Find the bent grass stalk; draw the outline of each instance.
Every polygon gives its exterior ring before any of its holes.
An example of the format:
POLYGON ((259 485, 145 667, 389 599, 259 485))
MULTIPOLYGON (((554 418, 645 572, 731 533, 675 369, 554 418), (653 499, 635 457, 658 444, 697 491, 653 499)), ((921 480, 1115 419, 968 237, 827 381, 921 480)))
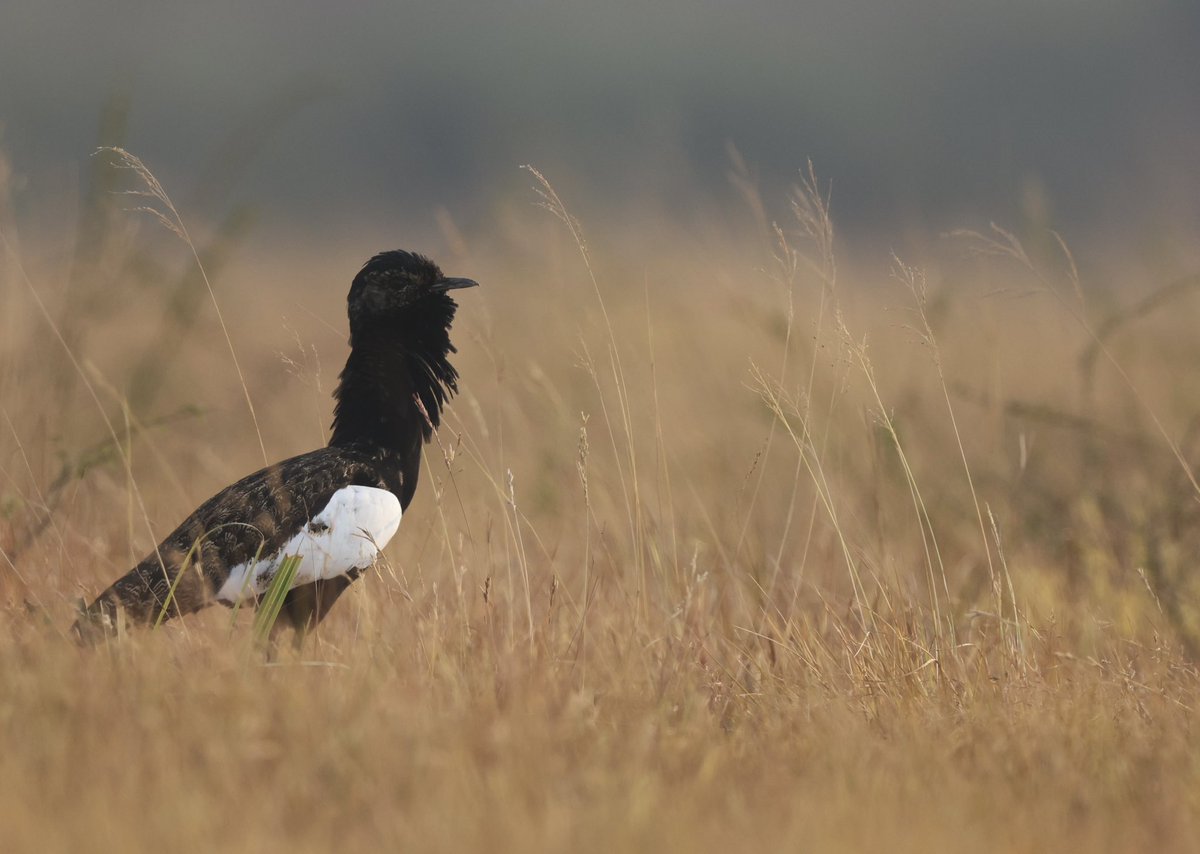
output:
POLYGON ((617 395, 618 411, 625 439, 625 454, 631 491, 626 491, 626 479, 616 441, 617 435, 612 426, 598 374, 592 369, 603 414, 613 446, 619 477, 625 497, 634 550, 634 559, 640 580, 638 601, 642 615, 646 616, 648 606, 644 540, 645 529, 630 400, 625 372, 622 366, 618 341, 592 262, 590 253, 580 223, 569 211, 547 178, 533 166, 525 164, 524 169, 532 174, 539 184, 534 188, 542 201, 542 206, 566 225, 582 260, 602 315, 608 339, 609 365, 617 395))
POLYGON ((191 254, 207 290, 240 384, 260 448, 264 465, 270 464, 261 430, 247 383, 231 337, 213 287, 200 257, 199 252, 184 223, 182 217, 162 185, 146 165, 136 156, 122 148, 107 147, 97 150, 114 154, 117 158, 117 165, 134 173, 147 189, 123 191, 127 194, 150 199, 162 205, 166 212, 151 205, 137 206, 134 211, 150 215, 182 240, 191 254))
MULTIPOLYGON (((166 619, 177 588, 186 573, 192 566, 192 561, 197 553, 202 549, 204 540, 222 529, 232 527, 241 527, 248 528, 260 534, 260 543, 247 573, 246 580, 238 594, 243 593, 253 576, 253 567, 258 561, 265 544, 265 539, 253 524, 238 522, 230 522, 215 527, 208 531, 201 537, 196 538, 185 555, 178 572, 170 582, 167 593, 153 627, 158 628, 166 619)), ((202 575, 202 567, 198 563, 194 565, 194 571, 202 575)), ((240 594, 238 604, 234 607, 234 618, 236 618, 237 608, 241 600, 240 594)))

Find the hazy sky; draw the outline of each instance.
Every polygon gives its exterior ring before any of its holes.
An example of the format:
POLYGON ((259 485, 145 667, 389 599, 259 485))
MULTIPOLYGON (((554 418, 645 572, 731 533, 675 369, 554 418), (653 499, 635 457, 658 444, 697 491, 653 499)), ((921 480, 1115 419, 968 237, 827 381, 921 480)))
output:
POLYGON ((1045 198, 1056 223, 1082 228, 1136 219, 1150 226, 1200 223, 1200 3, 1065 0, 864 2, 448 3, 85 3, 0 0, 0 142, 20 178, 18 204, 38 204, 77 187, 97 139, 102 106, 113 97, 126 98, 129 116, 121 140, 177 189, 207 185, 214 207, 235 199, 254 201, 271 228, 368 217, 427 218, 443 203, 467 220, 483 218, 496 200, 528 185, 517 165, 539 164, 599 207, 622 208, 647 195, 682 205, 727 196, 728 146, 736 145, 770 190, 782 190, 808 156, 836 183, 840 216, 862 226, 906 223, 937 230, 968 216, 1008 218, 1032 192, 1045 198))

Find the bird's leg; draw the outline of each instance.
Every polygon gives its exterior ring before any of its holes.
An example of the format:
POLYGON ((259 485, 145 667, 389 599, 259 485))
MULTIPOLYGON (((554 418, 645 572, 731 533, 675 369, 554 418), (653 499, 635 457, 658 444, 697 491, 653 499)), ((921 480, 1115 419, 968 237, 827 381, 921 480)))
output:
POLYGON ((319 625, 339 597, 360 574, 360 570, 352 569, 345 575, 313 582, 291 589, 285 598, 275 625, 272 629, 272 637, 285 626, 290 626, 294 631, 294 645, 297 651, 301 648, 307 635, 319 625))

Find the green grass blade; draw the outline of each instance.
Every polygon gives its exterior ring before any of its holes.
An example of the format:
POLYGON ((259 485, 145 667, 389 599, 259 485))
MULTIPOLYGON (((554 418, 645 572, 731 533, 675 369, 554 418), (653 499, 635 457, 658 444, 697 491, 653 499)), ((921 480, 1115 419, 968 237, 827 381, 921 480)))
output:
POLYGON ((282 608, 286 596, 291 588, 302 558, 297 555, 290 555, 283 559, 273 577, 259 607, 254 620, 254 637, 259 643, 267 640, 282 608))

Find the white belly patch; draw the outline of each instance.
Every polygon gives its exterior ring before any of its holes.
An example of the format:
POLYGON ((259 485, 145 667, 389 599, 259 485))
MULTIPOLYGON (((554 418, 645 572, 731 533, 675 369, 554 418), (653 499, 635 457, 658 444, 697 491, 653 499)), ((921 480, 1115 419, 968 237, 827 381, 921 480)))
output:
POLYGON ((299 557, 300 561, 291 588, 319 580, 337 577, 352 570, 369 568, 398 529, 402 514, 398 498, 388 490, 363 486, 347 486, 335 492, 327 505, 278 551, 272 555, 260 555, 257 559, 232 567, 228 578, 215 595, 217 599, 231 604, 264 594, 285 557, 299 557))

